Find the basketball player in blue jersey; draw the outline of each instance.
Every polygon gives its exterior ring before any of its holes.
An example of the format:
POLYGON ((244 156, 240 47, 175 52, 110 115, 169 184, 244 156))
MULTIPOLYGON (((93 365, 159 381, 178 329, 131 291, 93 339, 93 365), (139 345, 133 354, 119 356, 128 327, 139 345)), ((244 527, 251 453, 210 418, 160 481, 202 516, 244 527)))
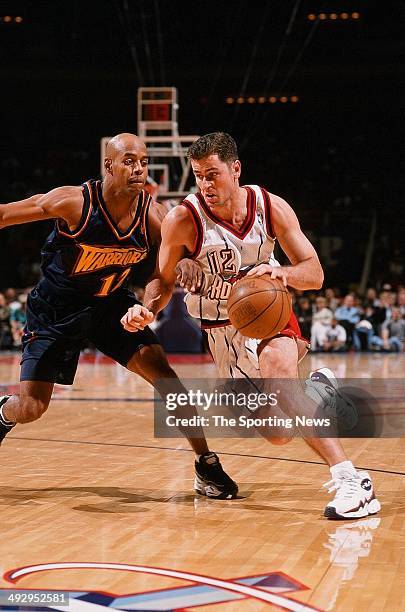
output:
MULTIPOLYGON (((134 265, 145 261, 150 250, 160 243, 161 212, 144 189, 148 171, 148 154, 144 143, 134 134, 119 134, 110 140, 106 149, 104 181, 90 180, 80 186, 59 187, 46 194, 35 195, 27 199, 0 206, 0 229, 11 225, 56 218, 55 225, 42 250, 42 279, 29 295, 27 305, 27 324, 24 332, 19 395, 0 397, 0 443, 13 426, 37 420, 48 408, 55 383, 71 385, 74 379, 81 347, 89 339, 98 349, 157 388, 159 379, 173 379, 173 388, 182 387, 170 366, 156 336, 145 324, 136 336, 125 330, 120 323, 122 316, 138 302, 125 285, 134 265)), ((195 464, 196 472, 205 483, 211 497, 222 499, 235 498, 238 487, 223 470, 217 456, 209 451, 202 429, 194 429, 192 437, 188 437, 186 428, 182 430, 197 455, 195 464)), ((178 416, 190 416, 193 410, 187 407, 178 416)))
MULTIPOLYGON (((187 294, 186 303, 191 315, 199 317, 208 331, 210 349, 221 377, 278 379, 289 379, 281 408, 288 416, 312 415, 317 404, 322 403, 326 414, 343 415, 350 425, 357 418, 352 405, 339 393, 333 372, 325 368, 311 374, 304 393, 298 380, 298 362, 307 352, 307 344, 302 337, 295 317, 291 318, 285 329, 276 335, 260 341, 243 337, 228 321, 226 305, 231 285, 227 278, 243 273, 251 275, 270 274, 272 278, 280 278, 284 284, 300 290, 319 289, 323 282, 323 271, 315 250, 302 231, 295 213, 283 199, 256 185, 240 186, 241 164, 238 158, 236 143, 228 134, 217 132, 199 138, 190 146, 189 155, 199 193, 188 195, 184 203, 168 213, 162 224, 162 239, 159 258, 159 277, 147 286, 143 306, 132 307, 122 319, 123 326, 130 331, 141 329, 145 321, 150 322, 159 310, 165 306, 170 298, 176 278, 176 264, 185 257, 195 258, 205 277, 198 294, 187 294), (276 238, 291 262, 291 266, 279 266, 272 255, 276 238)), ((326 484, 336 497, 324 508, 327 518, 359 518, 378 512, 380 508, 368 472, 357 471, 345 454, 339 439, 311 437, 301 431, 306 443, 329 464, 332 479, 326 484)), ((269 437, 272 442, 278 444, 289 442, 291 438, 281 431, 281 438, 269 437)), ((196 488, 203 493, 205 485, 196 478, 196 488)), ((191 289, 195 279, 189 277, 185 284, 191 289)))

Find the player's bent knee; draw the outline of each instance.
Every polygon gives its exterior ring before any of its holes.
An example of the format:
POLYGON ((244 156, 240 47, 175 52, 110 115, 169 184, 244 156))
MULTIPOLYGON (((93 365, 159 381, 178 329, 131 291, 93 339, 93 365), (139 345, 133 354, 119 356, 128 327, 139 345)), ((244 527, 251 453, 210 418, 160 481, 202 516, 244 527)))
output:
POLYGON ((48 408, 48 404, 44 402, 39 399, 27 396, 29 397, 20 398, 20 412, 17 421, 20 423, 26 423, 34 421, 40 418, 48 408))
POLYGON ((289 377, 296 377, 297 364, 296 360, 292 360, 289 355, 285 353, 280 349, 268 346, 264 346, 260 351, 259 362, 261 372, 264 377, 282 378, 289 377))

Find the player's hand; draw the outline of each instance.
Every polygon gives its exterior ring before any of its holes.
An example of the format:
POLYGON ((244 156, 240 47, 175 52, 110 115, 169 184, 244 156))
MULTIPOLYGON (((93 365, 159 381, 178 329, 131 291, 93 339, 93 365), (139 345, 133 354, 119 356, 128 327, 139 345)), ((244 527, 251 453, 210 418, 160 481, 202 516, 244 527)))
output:
POLYGON ((177 280, 181 287, 192 293, 199 293, 202 287, 204 279, 204 274, 200 266, 193 260, 185 258, 180 261, 176 266, 177 280))
POLYGON ((258 266, 253 268, 248 272, 246 276, 262 276, 269 273, 271 279, 280 279, 283 283, 284 286, 287 286, 287 271, 282 267, 274 267, 269 264, 261 264, 258 266))
POLYGON ((128 309, 127 313, 121 318, 121 323, 126 331, 134 333, 140 330, 142 330, 148 325, 152 323, 155 318, 155 315, 145 307, 138 304, 128 309))

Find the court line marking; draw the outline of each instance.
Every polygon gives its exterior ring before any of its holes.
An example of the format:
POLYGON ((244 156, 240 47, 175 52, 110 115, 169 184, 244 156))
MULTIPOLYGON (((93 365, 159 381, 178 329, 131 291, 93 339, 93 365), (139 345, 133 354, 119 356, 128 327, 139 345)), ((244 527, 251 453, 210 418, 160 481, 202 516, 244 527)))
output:
MULTIPOLYGON (((254 587, 225 580, 187 572, 147 566, 142 566, 114 563, 101 563, 69 562, 67 563, 52 563, 29 566, 14 571, 8 572, 4 578, 11 582, 15 583, 23 576, 42 571, 53 569, 76 569, 80 568, 117 570, 160 575, 184 580, 196 583, 223 589, 249 597, 296 612, 300 612, 311 611, 320 609, 286 597, 270 593, 259 587, 254 587)), ((71 607, 72 612, 75 607, 71 607)))
MULTIPOLYGON (((93 441, 61 440, 45 438, 38 438, 11 436, 7 436, 7 440, 26 440, 74 444, 94 445, 109 446, 129 448, 144 448, 154 450, 166 450, 176 452, 182 452, 193 453, 193 449, 187 449, 166 447, 147 445, 136 445, 119 443, 97 442, 93 441)), ((238 453, 234 453, 223 451, 218 451, 220 455, 251 458, 274 460, 299 463, 325 466, 325 463, 316 461, 287 458, 238 453)), ((365 470, 371 472, 376 472, 404 476, 405 472, 390 470, 386 470, 359 466, 358 469, 365 470)))

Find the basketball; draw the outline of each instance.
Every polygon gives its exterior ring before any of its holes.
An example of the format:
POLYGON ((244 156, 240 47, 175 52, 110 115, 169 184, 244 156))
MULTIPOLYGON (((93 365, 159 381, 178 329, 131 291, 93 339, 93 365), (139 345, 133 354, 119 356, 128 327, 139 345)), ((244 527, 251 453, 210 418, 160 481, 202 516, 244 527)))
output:
POLYGON ((258 277, 246 277, 237 282, 233 287, 228 298, 228 315, 233 326, 244 336, 260 339, 273 336, 285 327, 290 318, 292 310, 291 300, 288 290, 279 279, 271 279, 268 274, 258 277))

